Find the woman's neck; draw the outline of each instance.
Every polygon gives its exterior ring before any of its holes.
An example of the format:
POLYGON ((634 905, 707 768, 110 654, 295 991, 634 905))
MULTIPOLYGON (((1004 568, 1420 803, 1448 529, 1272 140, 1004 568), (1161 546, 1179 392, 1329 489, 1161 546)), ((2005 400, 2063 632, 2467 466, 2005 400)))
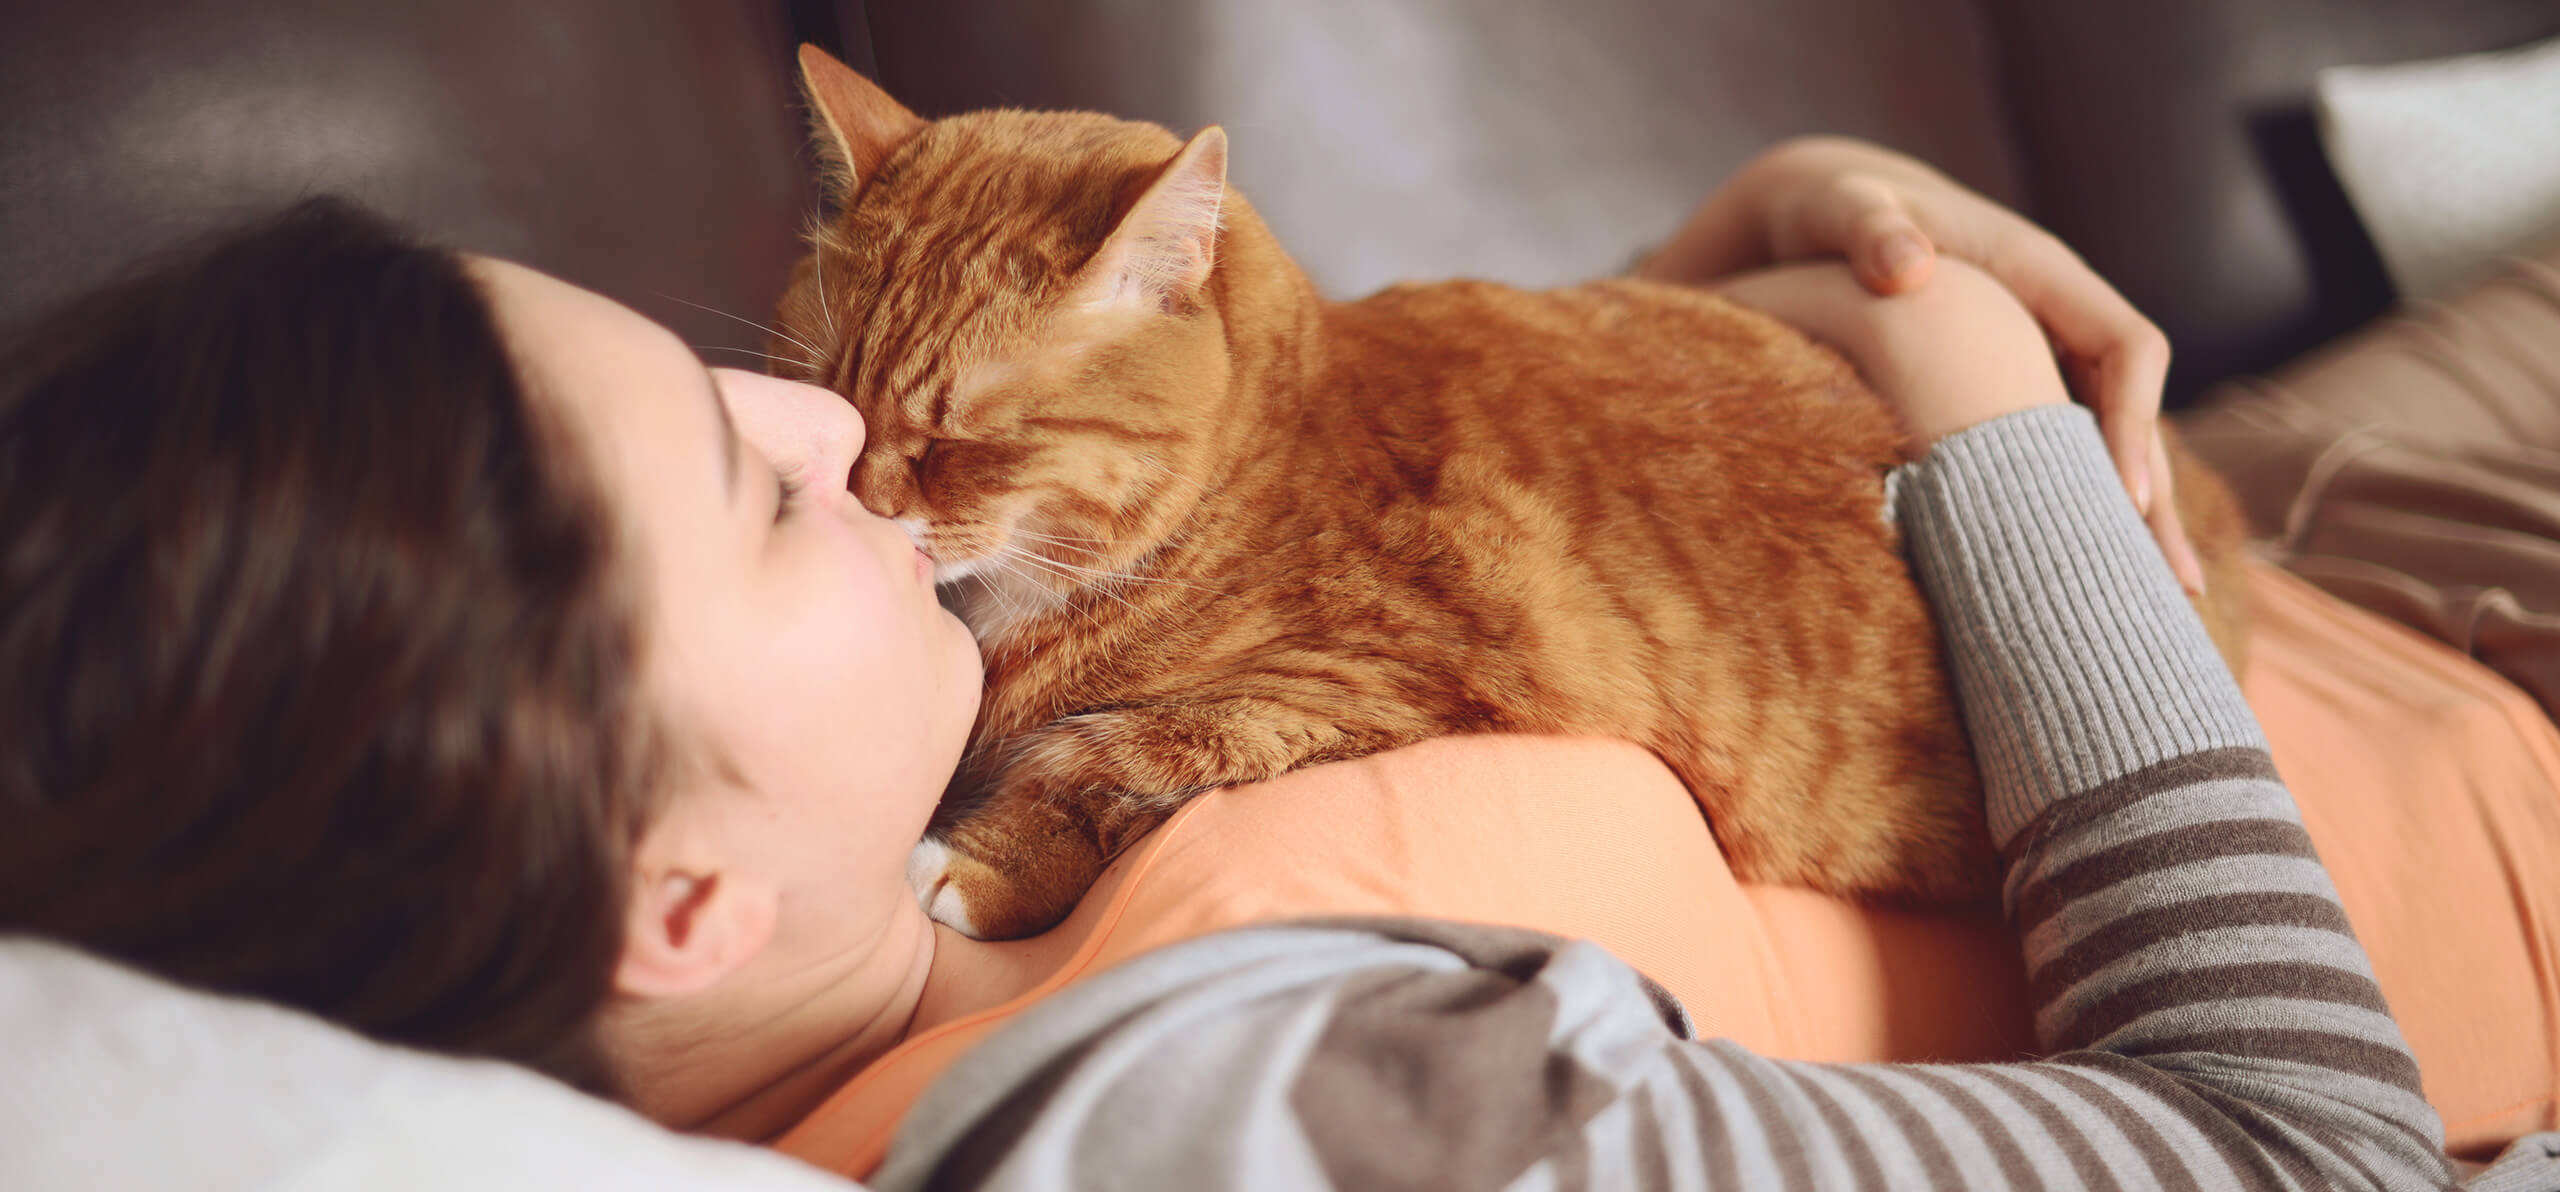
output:
POLYGON ((688 1132, 766 1142, 794 1127, 867 1067, 914 1035, 1010 1000, 1032 989, 1064 963, 1075 942, 1048 936, 1009 942, 977 942, 933 922, 908 901, 867 946, 793 966, 786 957, 760 969, 742 970, 722 988, 680 1005, 618 1007, 607 1015, 607 1038, 632 1106, 659 1123, 688 1132))

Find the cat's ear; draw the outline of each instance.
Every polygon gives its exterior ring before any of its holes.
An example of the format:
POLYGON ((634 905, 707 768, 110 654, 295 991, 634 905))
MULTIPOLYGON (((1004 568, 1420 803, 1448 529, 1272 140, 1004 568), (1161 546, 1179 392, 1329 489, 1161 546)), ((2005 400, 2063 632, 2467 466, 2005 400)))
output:
POLYGON ((816 46, 803 43, 797 53, 806 101, 815 119, 824 180, 831 197, 839 203, 847 201, 899 145, 924 127, 924 122, 869 80, 816 46))
POLYGON ((1226 178, 1227 144, 1222 128, 1213 125, 1193 136, 1134 204, 1082 272, 1077 283, 1077 300, 1090 307, 1169 312, 1198 290, 1212 273, 1226 178))

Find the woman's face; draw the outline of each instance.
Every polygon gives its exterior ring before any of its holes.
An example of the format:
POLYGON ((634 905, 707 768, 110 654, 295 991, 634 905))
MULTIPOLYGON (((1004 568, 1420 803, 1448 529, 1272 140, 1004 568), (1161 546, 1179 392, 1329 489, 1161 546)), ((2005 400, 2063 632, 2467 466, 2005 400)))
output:
POLYGON ((629 546, 638 575, 648 677, 690 773, 675 796, 734 802, 747 824, 727 846, 753 851, 783 892, 782 932, 860 930, 840 919, 878 915, 880 899, 904 899, 903 868, 966 744, 982 682, 981 659, 969 631, 936 601, 929 563, 896 524, 866 512, 847 492, 849 471, 864 442, 861 418, 838 396, 815 387, 728 369, 707 370, 667 330, 604 298, 516 265, 484 260, 476 264, 535 402, 552 404, 587 448, 591 468, 629 546))

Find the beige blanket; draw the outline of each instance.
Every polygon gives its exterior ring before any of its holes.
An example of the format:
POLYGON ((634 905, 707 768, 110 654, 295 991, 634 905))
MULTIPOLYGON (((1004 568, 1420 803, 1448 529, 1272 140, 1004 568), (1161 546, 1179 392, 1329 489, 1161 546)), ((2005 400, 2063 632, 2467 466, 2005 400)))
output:
POLYGON ((2273 559, 2329 592, 2464 650, 2523 687, 2549 712, 2560 714, 2560 240, 2508 259, 2441 302, 2414 305, 2270 377, 2226 385, 2181 421, 2189 443, 2228 476, 2273 559))

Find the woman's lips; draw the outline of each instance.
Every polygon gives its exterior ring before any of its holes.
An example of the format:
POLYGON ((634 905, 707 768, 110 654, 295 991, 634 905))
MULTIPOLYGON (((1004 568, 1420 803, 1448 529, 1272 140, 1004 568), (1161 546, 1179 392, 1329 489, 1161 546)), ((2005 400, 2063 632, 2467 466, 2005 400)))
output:
POLYGON ((933 560, 919 547, 914 549, 915 567, 918 579, 929 584, 933 578, 934 565, 933 560))

